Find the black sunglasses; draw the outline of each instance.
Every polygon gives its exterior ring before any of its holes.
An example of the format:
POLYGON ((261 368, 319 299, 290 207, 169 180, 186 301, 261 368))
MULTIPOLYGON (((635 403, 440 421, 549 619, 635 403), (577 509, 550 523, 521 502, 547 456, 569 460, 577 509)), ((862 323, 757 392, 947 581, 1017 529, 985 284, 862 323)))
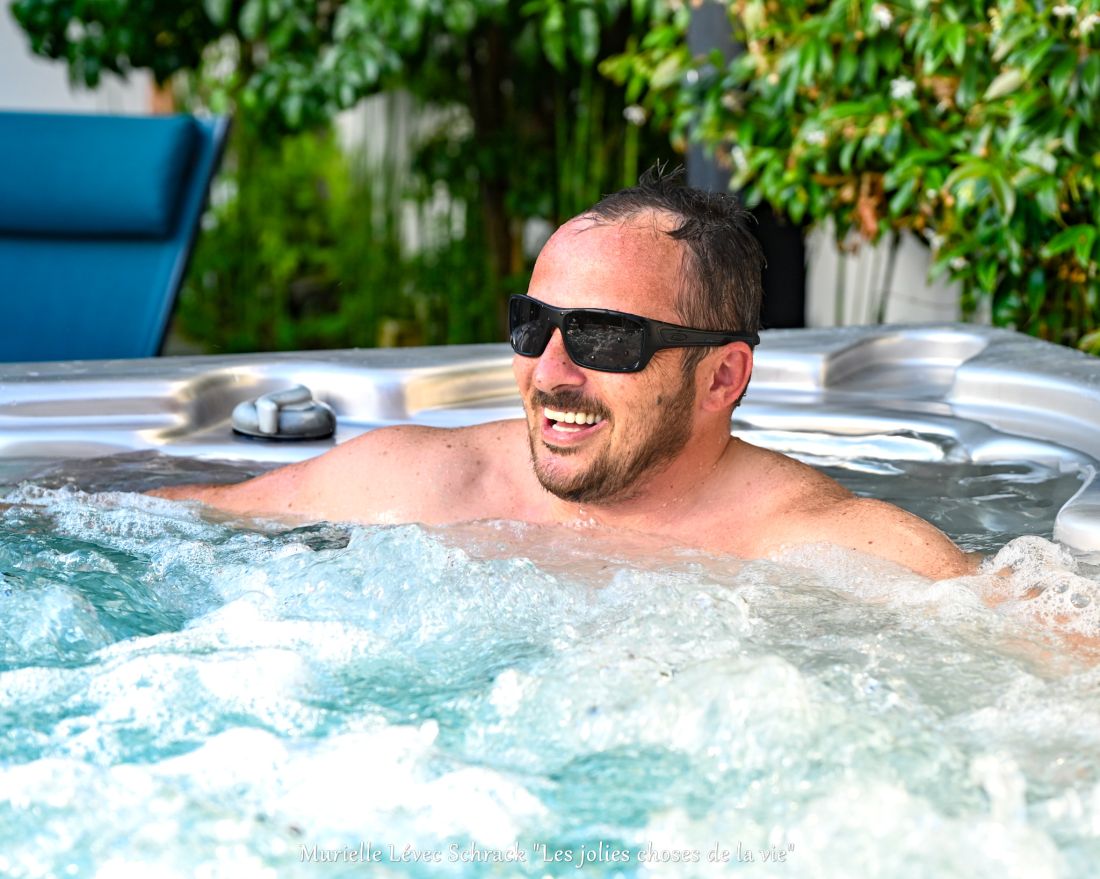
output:
POLYGON ((753 346, 759 343, 758 333, 705 331, 663 322, 623 312, 599 309, 558 309, 525 295, 512 295, 509 305, 510 340, 513 350, 521 356, 538 357, 543 353, 556 327, 560 330, 567 354, 576 365, 589 369, 608 372, 635 372, 644 369, 656 351, 666 348, 720 346, 739 340, 753 346))

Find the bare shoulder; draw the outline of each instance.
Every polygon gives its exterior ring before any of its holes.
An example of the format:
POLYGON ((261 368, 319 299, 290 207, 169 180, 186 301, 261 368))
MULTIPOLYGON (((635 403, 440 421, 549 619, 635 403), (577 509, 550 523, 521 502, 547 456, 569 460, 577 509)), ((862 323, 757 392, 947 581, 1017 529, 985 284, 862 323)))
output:
POLYGON ((317 458, 287 466, 235 486, 213 487, 189 486, 179 490, 169 489, 158 492, 162 497, 194 499, 226 511, 250 515, 291 517, 297 519, 372 522, 442 522, 467 517, 471 500, 483 494, 476 490, 478 481, 494 478, 494 462, 508 458, 494 453, 495 446, 515 441, 508 421, 468 428, 448 429, 404 425, 377 429, 342 444, 317 458))
POLYGON ((974 564, 944 533, 930 523, 892 504, 880 500, 857 497, 834 480, 806 465, 782 455, 766 451, 758 460, 768 469, 770 486, 766 502, 760 505, 760 545, 771 551, 787 546, 815 543, 830 543, 890 560, 930 578, 939 579, 970 573, 974 564))
POLYGON ((890 560, 932 579, 942 579, 970 573, 974 564, 943 532, 928 522, 892 504, 876 499, 831 495, 826 498, 820 498, 798 511, 792 510, 787 518, 786 543, 810 543, 825 542, 890 560))

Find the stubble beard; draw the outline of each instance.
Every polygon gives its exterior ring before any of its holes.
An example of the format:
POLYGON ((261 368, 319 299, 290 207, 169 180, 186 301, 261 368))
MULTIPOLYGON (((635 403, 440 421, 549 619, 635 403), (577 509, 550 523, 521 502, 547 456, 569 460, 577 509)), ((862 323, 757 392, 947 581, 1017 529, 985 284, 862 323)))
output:
MULTIPOLYGON (((596 505, 630 500, 644 489, 644 477, 656 474, 683 450, 691 436, 694 401, 694 377, 687 374, 673 396, 651 415, 652 430, 625 450, 614 450, 607 445, 585 469, 566 477, 556 474, 538 454, 540 448, 549 448, 554 455, 572 455, 582 450, 570 447, 558 448, 544 443, 541 436, 540 415, 529 428, 529 442, 534 473, 543 488, 560 499, 574 503, 596 505)), ((563 394, 549 395, 536 392, 531 399, 532 412, 539 412, 544 406, 565 411, 605 412, 604 407, 586 401, 579 395, 563 394)))

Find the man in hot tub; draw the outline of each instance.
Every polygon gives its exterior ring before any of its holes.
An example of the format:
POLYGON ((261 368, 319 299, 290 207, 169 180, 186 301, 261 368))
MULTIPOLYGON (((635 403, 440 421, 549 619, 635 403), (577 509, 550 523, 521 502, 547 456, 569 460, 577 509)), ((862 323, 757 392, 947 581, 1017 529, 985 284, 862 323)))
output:
POLYGON ((509 316, 514 372, 527 417, 457 429, 399 426, 374 430, 309 461, 291 465, 234 486, 177 486, 156 491, 161 497, 196 500, 238 514, 379 523, 445 523, 483 519, 507 519, 541 523, 582 523, 643 533, 713 552, 755 559, 803 544, 830 543, 887 559, 934 579, 960 575, 972 569, 963 553, 934 526, 885 502, 858 498, 831 479, 794 460, 730 437, 731 414, 750 381, 761 299, 762 253, 748 226, 750 218, 730 195, 703 192, 650 173, 639 185, 610 195, 557 230, 539 255, 526 296, 512 297, 509 316))

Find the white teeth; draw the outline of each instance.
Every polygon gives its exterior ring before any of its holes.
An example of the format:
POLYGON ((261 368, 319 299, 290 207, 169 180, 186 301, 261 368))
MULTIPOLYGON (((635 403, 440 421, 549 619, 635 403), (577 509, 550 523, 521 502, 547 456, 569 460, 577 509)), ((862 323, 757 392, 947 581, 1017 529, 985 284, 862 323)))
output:
POLYGON ((577 412, 566 412, 544 408, 544 414, 547 419, 556 422, 556 426, 560 429, 561 424, 569 424, 590 425, 600 423, 604 418, 591 413, 577 412))

